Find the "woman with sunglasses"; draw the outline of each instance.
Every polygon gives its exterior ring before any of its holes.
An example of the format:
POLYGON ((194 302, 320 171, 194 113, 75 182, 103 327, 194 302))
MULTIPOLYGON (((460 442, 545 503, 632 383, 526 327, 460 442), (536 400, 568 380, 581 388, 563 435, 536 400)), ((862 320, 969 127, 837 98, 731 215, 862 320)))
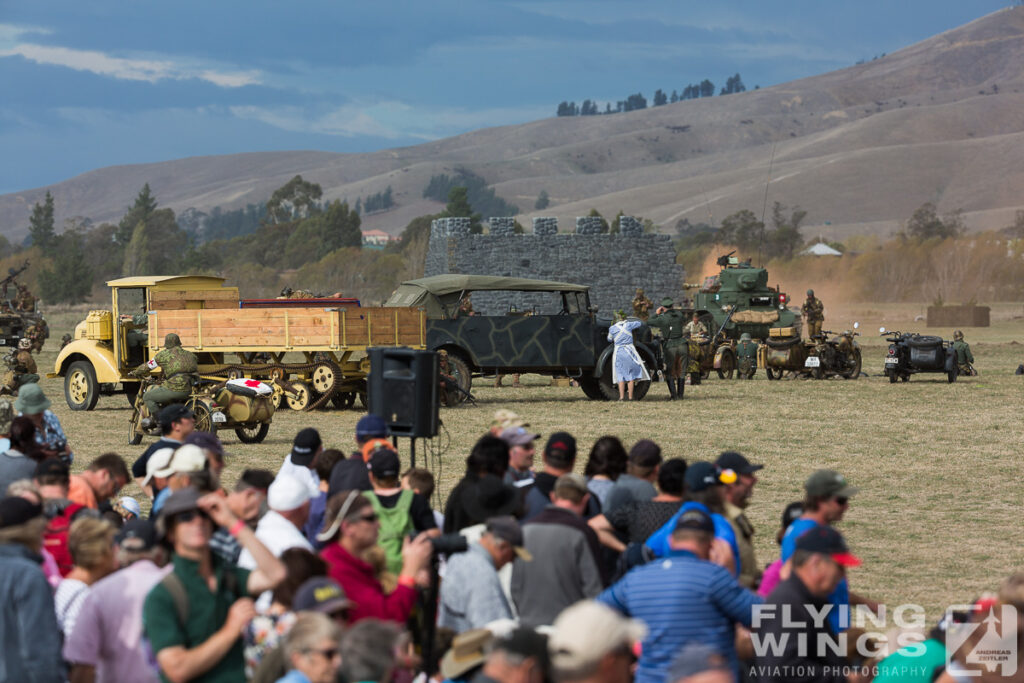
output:
POLYGON ((428 566, 432 552, 432 546, 425 532, 405 542, 402 551, 402 566, 398 578, 398 584, 394 591, 386 593, 376 577, 374 567, 364 559, 367 552, 376 546, 379 533, 379 520, 369 500, 357 491, 342 491, 328 500, 324 523, 326 528, 316 538, 326 545, 320 554, 327 563, 329 576, 339 583, 347 596, 354 604, 351 615, 351 624, 368 617, 405 624, 416 599, 416 577, 428 566))

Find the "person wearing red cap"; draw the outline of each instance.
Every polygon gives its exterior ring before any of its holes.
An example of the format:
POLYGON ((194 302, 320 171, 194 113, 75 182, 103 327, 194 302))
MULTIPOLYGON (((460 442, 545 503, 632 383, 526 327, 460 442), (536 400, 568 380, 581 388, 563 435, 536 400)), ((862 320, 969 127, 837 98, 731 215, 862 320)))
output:
POLYGON ((824 614, 833 609, 829 597, 846 574, 846 569, 860 566, 861 560, 851 553, 842 535, 830 526, 822 525, 809 530, 797 539, 791 560, 792 570, 788 578, 779 583, 762 606, 753 608, 752 637, 756 652, 760 642, 764 653, 759 652, 750 677, 763 683, 798 683, 802 681, 828 683, 848 683, 862 680, 857 674, 848 674, 850 663, 827 644, 837 642, 837 634, 824 614), (772 648, 766 643, 776 643, 772 648))

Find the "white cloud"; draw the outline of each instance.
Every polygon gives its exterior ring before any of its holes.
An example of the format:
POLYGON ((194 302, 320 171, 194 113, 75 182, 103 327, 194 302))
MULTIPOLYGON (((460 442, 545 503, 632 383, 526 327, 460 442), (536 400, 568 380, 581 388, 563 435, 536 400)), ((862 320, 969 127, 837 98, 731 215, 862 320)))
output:
POLYGON ((346 137, 370 136, 393 140, 406 139, 434 140, 477 128, 525 122, 550 115, 550 107, 498 108, 472 110, 460 108, 414 107, 400 101, 385 101, 370 103, 353 103, 335 108, 325 113, 311 113, 298 107, 273 107, 239 106, 231 107, 231 112, 241 118, 260 121, 287 131, 331 135, 346 137))
POLYGON ((150 59, 133 59, 110 56, 98 51, 81 50, 24 43, 8 48, 0 48, 0 57, 20 56, 40 64, 55 65, 119 79, 152 82, 168 79, 181 80, 194 78, 207 81, 221 87, 233 88, 260 83, 260 73, 254 70, 242 71, 216 70, 205 67, 196 67, 170 60, 150 59))

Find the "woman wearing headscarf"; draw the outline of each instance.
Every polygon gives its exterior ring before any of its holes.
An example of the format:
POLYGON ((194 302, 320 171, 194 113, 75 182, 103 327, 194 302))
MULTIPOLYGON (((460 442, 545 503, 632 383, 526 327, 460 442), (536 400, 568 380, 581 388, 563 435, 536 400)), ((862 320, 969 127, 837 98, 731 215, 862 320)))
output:
POLYGON ((620 401, 624 400, 628 388, 628 400, 633 400, 635 380, 650 381, 650 375, 633 343, 633 331, 639 328, 644 324, 641 320, 634 318, 620 319, 610 327, 607 339, 614 344, 614 352, 612 360, 613 368, 613 381, 618 385, 619 397, 620 401))

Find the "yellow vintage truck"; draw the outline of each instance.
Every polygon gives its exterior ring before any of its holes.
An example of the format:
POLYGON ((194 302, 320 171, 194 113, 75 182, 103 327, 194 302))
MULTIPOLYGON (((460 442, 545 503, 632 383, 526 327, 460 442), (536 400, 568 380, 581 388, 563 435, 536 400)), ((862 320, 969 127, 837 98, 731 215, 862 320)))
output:
POLYGON ((338 299, 335 306, 327 298, 280 308, 243 308, 237 287, 226 286, 224 277, 186 275, 180 276, 128 277, 107 282, 112 294, 111 310, 94 310, 75 328, 74 339, 59 352, 52 377, 63 377, 66 402, 72 410, 93 410, 100 395, 124 392, 132 404, 141 384, 127 373, 156 354, 168 333, 178 333, 183 347, 197 355, 200 375, 226 378, 251 377, 272 381, 276 389, 275 402, 285 401, 293 409, 310 410, 331 402, 340 407, 348 407, 358 398, 365 400, 365 378, 369 369, 365 351, 369 346, 404 346, 425 349, 426 321, 423 308, 364 308, 352 299, 338 299))

